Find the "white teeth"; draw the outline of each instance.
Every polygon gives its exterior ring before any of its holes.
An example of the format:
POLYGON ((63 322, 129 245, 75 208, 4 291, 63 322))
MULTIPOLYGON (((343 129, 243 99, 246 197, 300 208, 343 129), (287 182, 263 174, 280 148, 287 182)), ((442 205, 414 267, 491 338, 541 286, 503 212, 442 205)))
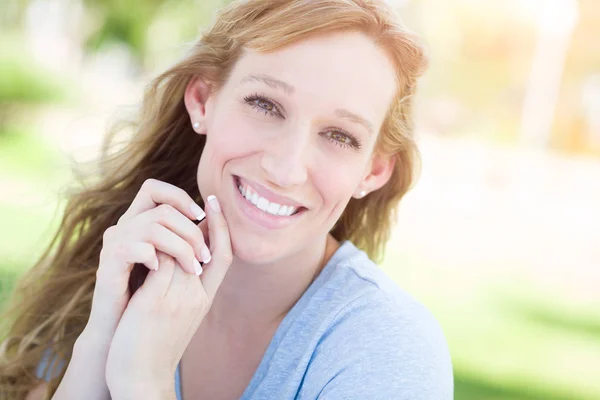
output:
POLYGON ((273 215, 284 216, 289 216, 295 212, 296 208, 292 206, 281 205, 277 203, 273 202, 269 202, 267 199, 260 196, 255 192, 253 191, 251 187, 245 187, 239 184, 238 189, 242 195, 244 197, 258 208, 263 211, 264 211, 273 215))
POLYGON ((264 211, 266 211, 269 204, 269 201, 266 199, 262 197, 260 197, 258 201, 257 206, 258 208, 264 211))
POLYGON ((280 208, 280 205, 276 203, 271 202, 268 204, 267 211, 270 213, 276 215, 278 215, 278 212, 280 208))

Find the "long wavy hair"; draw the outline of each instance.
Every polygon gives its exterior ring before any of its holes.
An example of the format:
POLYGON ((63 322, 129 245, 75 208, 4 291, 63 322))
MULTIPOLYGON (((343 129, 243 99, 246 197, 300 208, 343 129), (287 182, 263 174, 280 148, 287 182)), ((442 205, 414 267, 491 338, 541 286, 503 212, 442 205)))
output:
MULTIPOLYGON (((2 317, 7 335, 0 346, 0 398, 23 399, 38 381, 34 373, 45 349, 52 349, 56 363, 49 363, 47 372, 54 376, 49 382, 48 399, 53 394, 64 375, 75 341, 85 327, 89 316, 104 231, 115 223, 127 209, 145 180, 154 178, 179 186, 203 207, 196 179, 196 169, 205 144, 205 137, 193 132, 183 101, 185 87, 194 76, 199 75, 210 81, 217 90, 224 84, 244 48, 268 52, 315 34, 351 30, 363 32, 385 51, 396 66, 397 91, 380 131, 375 151, 397 158, 391 179, 380 189, 361 199, 352 199, 331 232, 338 241, 350 240, 376 262, 380 261, 396 217, 395 210, 400 200, 413 184, 418 155, 413 139, 411 108, 417 79, 425 69, 426 59, 419 43, 383 0, 247 0, 232 2, 218 13, 213 23, 180 61, 152 81, 146 88, 141 106, 133 121, 127 121, 106 135, 100 156, 90 169, 76 168, 76 179, 66 190, 67 203, 59 226, 51 242, 37 261, 20 279, 2 317), (117 134, 124 132, 129 134, 126 141, 119 141, 117 134)), ((144 281, 146 268, 135 265, 129 285, 132 293, 144 281)))

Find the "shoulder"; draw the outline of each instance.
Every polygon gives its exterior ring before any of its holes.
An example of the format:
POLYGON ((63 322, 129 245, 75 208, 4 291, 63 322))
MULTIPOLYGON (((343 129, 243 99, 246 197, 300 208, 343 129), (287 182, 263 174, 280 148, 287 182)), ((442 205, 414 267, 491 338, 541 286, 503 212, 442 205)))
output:
POLYGON ((431 312, 412 296, 402 289, 362 252, 356 252, 340 261, 329 278, 330 282, 337 282, 338 290, 345 292, 346 303, 337 309, 334 317, 316 347, 311 368, 315 370, 324 368, 329 371, 327 382, 323 382, 320 398, 333 399, 372 398, 421 399, 444 400, 452 398, 453 388, 452 368, 449 350, 441 327, 431 312))

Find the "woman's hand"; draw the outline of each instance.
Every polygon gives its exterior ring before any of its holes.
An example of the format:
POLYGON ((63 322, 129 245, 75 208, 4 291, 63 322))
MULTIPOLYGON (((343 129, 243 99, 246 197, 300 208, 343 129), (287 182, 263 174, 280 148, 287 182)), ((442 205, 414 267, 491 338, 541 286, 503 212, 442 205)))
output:
POLYGON ((167 393, 174 390, 174 375, 177 365, 190 341, 210 307, 217 291, 232 261, 232 252, 228 227, 215 196, 209 196, 207 213, 208 231, 212 257, 201 277, 185 272, 181 267, 180 262, 164 252, 158 252, 159 269, 150 271, 144 283, 131 298, 119 323, 111 344, 106 369, 107 383, 113 399, 134 398, 144 398, 151 393, 167 393))
POLYGON ((99 267, 96 273, 96 282, 92 302, 91 314, 84 332, 86 337, 98 338, 109 345, 123 313, 131 296, 129 289, 129 279, 135 263, 142 264, 153 271, 159 267, 157 250, 173 256, 188 273, 194 274, 194 270, 200 266, 197 260, 208 262, 211 256, 202 232, 191 220, 203 220, 205 215, 203 211, 185 191, 173 185, 154 179, 148 179, 142 186, 128 209, 119 219, 116 225, 110 227, 104 232, 99 267))
MULTIPOLYGON (((185 191, 173 185, 150 178, 141 187, 128 209, 120 218, 116 225, 108 228, 104 233, 92 302, 91 313, 86 326, 75 343, 73 357, 70 362, 64 379, 57 390, 58 398, 81 398, 84 394, 91 399, 100 399, 111 398, 106 380, 106 367, 110 346, 119 322, 130 299, 129 282, 133 267, 137 263, 151 269, 159 266, 157 251, 163 252, 176 259, 190 275, 195 265, 199 266, 195 260, 210 261, 210 252, 205 243, 203 231, 191 220, 203 220, 205 213, 185 191)), ((207 229, 204 221, 201 229, 207 229)))

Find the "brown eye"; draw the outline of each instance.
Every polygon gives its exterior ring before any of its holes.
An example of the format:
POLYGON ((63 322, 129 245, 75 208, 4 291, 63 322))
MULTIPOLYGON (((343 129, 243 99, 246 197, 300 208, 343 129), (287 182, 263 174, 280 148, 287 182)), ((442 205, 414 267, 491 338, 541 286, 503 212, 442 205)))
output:
POLYGON ((349 137, 339 132, 335 132, 335 131, 330 134, 330 137, 335 140, 345 144, 349 144, 351 141, 349 137))
POLYGON ((256 94, 255 95, 249 96, 244 97, 244 101, 257 111, 265 114, 266 115, 277 116, 281 117, 281 114, 277 106, 274 102, 263 96, 256 94))
POLYGON ((274 108, 272 104, 269 102, 260 99, 257 101, 257 105, 262 108, 268 111, 272 112, 274 108))
POLYGON ((329 131, 324 135, 330 140, 332 140, 337 142, 341 144, 348 145, 352 143, 352 139, 347 135, 341 132, 337 131, 329 131))
POLYGON ((335 130, 331 130, 324 133, 325 138, 336 145, 344 148, 351 147, 359 151, 362 147, 362 143, 351 135, 340 131, 335 130))

